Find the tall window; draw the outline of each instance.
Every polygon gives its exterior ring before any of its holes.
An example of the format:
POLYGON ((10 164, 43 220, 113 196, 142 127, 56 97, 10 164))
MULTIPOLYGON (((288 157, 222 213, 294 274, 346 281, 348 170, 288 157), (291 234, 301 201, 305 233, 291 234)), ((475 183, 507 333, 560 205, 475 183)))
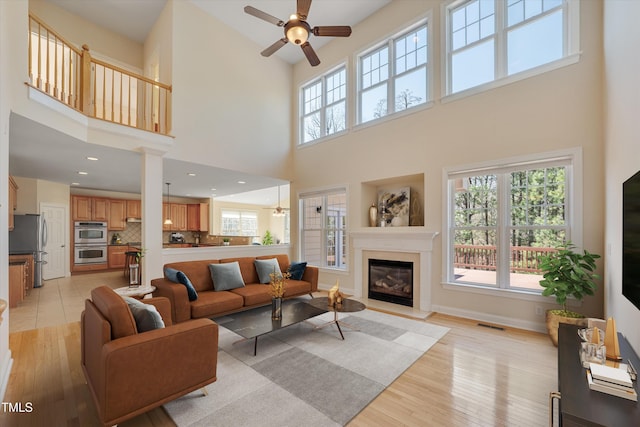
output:
POLYGON ((319 266, 340 269, 347 269, 347 212, 346 189, 336 189, 330 191, 310 193, 301 195, 300 198, 302 217, 300 238, 303 258, 311 264, 319 266))
POLYGON ((373 50, 359 57, 359 82, 358 86, 359 106, 359 123, 365 123, 425 103, 429 97, 427 86, 429 76, 428 67, 428 55, 427 24, 423 22, 418 26, 394 38, 390 39, 373 50))
POLYGON ((302 100, 301 135, 300 139, 301 143, 306 143, 346 130, 346 69, 344 65, 340 68, 310 83, 302 88, 302 100))
POLYGON ((448 213, 448 255, 447 282, 471 284, 497 288, 525 290, 538 293, 543 289, 538 285, 542 277, 539 265, 540 257, 554 251, 557 246, 578 236, 572 221, 571 190, 574 179, 574 156, 569 154, 557 157, 533 161, 473 169, 449 174, 448 181, 449 200, 448 213))
POLYGON ((577 47, 570 43, 570 27, 577 26, 577 22, 572 22, 570 8, 577 8, 578 4, 573 0, 460 0, 450 4, 447 9, 447 58, 448 78, 447 93, 451 94, 525 71, 561 59, 577 51, 577 47))
POLYGON ((223 209, 221 212, 221 235, 248 236, 258 236, 258 214, 254 211, 249 211, 229 210, 223 209))

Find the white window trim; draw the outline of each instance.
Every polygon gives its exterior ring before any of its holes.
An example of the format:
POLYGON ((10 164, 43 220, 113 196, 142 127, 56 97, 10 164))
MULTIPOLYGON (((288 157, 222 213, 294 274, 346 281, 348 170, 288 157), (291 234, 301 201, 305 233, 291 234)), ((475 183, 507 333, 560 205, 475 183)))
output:
MULTIPOLYGON (((453 0, 441 5, 441 26, 442 30, 441 45, 441 70, 440 87, 442 96, 441 102, 446 103, 487 91, 571 65, 579 62, 581 56, 580 43, 580 0, 567 0, 564 16, 564 24, 568 29, 564 41, 566 56, 557 60, 515 74, 498 77, 492 81, 454 93, 449 92, 451 78, 450 73, 450 56, 449 47, 451 42, 450 37, 450 23, 448 18, 449 10, 469 0, 453 0)), ((501 61, 505 59, 497 55, 495 61, 501 61)), ((496 39, 496 43, 502 43, 502 41, 496 39)))
MULTIPOLYGON (((302 200, 305 198, 320 196, 325 196, 334 193, 344 192, 346 198, 347 220, 347 225, 345 229, 345 234, 347 237, 347 260, 350 256, 349 238, 350 218, 349 188, 348 184, 314 188, 297 191, 298 208, 298 259, 304 259, 303 244, 303 236, 304 210, 302 206, 302 200)), ((348 275, 351 267, 351 262, 347 261, 346 267, 342 268, 326 266, 317 266, 319 270, 332 273, 348 275)))
POLYGON ((344 135, 349 132, 350 116, 349 112, 351 103, 349 102, 350 94, 350 69, 348 60, 344 60, 336 66, 332 67, 320 74, 300 85, 298 89, 298 141, 296 146, 300 148, 316 144, 316 143, 344 135), (341 131, 333 133, 329 135, 324 135, 308 142, 304 142, 304 120, 305 116, 304 111, 304 88, 318 80, 322 80, 322 104, 320 110, 321 116, 325 115, 324 111, 327 107, 326 100, 326 85, 325 78, 342 68, 345 70, 345 129, 341 131))
MULTIPOLYGON (((240 223, 242 223, 242 218, 243 214, 254 214, 256 219, 256 233, 260 232, 259 231, 259 212, 255 210, 249 209, 224 208, 223 208, 221 208, 220 213, 220 226, 223 227, 223 220, 225 212, 229 212, 238 213, 239 217, 240 223)), ((237 234, 228 234, 228 236, 245 236, 242 232, 242 228, 236 232, 233 232, 237 234)), ((224 232, 225 231, 221 230, 221 235, 225 236, 224 232)), ((255 235, 246 236, 247 237, 256 237, 257 234, 255 235)))
POLYGON ((501 168, 512 168, 520 164, 546 163, 554 159, 569 158, 572 170, 568 179, 570 180, 568 196, 567 211, 571 231, 570 240, 580 249, 583 245, 583 159, 581 147, 577 147, 550 152, 539 153, 472 164, 443 168, 442 181, 443 208, 442 213, 442 270, 441 284, 444 289, 465 291, 501 297, 506 297, 533 301, 548 302, 548 298, 540 296, 537 292, 514 288, 485 287, 480 285, 457 283, 448 281, 450 267, 452 262, 451 255, 452 237, 450 231, 452 219, 450 209, 452 202, 449 187, 449 180, 456 175, 462 175, 469 172, 480 172, 485 169, 492 171, 501 168))
MULTIPOLYGON (((354 55, 354 60, 355 82, 353 99, 356 105, 354 117, 352 119, 353 129, 359 129, 411 114, 433 106, 435 97, 434 94, 435 87, 434 70, 434 44, 432 11, 430 10, 411 23, 403 26, 395 32, 381 39, 377 42, 372 44, 365 49, 354 55), (360 68, 361 58, 378 49, 401 36, 422 25, 426 25, 427 37, 427 62, 426 66, 427 80, 426 85, 427 93, 427 97, 424 103, 406 109, 395 113, 395 111, 377 119, 373 119, 366 122, 360 122, 361 112, 360 94, 362 90, 360 76, 361 72, 360 68)), ((396 78, 395 74, 392 75, 391 68, 396 69, 391 60, 389 65, 390 69, 389 74, 389 81, 392 77, 396 78)))

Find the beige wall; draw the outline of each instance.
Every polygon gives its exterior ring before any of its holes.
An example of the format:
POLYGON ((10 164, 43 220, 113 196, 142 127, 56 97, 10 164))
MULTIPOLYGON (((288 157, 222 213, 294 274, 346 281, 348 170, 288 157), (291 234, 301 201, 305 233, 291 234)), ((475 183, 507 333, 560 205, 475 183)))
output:
POLYGON ((235 30, 211 17, 189 2, 173 1, 173 8, 173 132, 176 137, 174 145, 167 156, 172 158, 289 180, 292 174, 289 131, 291 88, 291 66, 275 58, 264 58, 258 53, 264 48, 247 40, 235 30))
POLYGON ((83 44, 89 45, 91 55, 104 60, 110 59, 119 62, 118 65, 140 72, 143 68, 143 45, 83 19, 49 2, 38 0, 29 0, 29 11, 42 20, 62 37, 80 49, 83 44))
MULTIPOLYGON (((431 13, 433 31, 430 46, 434 51, 435 98, 433 107, 378 124, 353 129, 343 136, 307 147, 295 149, 295 191, 300 192, 312 188, 347 185, 349 194, 349 227, 365 226, 363 212, 369 208, 360 195, 363 182, 415 174, 424 174, 424 197, 425 227, 431 231, 442 231, 442 178, 443 168, 580 146, 584 159, 584 204, 577 207, 584 212, 584 247, 595 253, 603 253, 604 191, 602 104, 602 21, 601 2, 581 2, 581 55, 578 63, 514 83, 451 102, 441 102, 440 95, 440 1, 394 1, 378 14, 356 26, 350 39, 336 39, 318 52, 323 64, 312 69, 304 60, 295 66, 293 104, 297 106, 297 90, 303 84, 347 58, 351 82, 355 81, 355 53, 397 32, 421 16, 431 13)), ((441 311, 534 329, 542 329, 543 317, 536 315, 536 307, 558 308, 552 300, 547 303, 446 290, 441 285, 442 250, 440 237, 433 255, 432 296, 434 307, 441 311)), ((590 316, 602 316, 602 288, 596 297, 586 299, 581 311, 590 316)), ((321 272, 320 283, 331 284, 338 276, 343 287, 353 287, 354 274, 352 268, 346 277, 321 272)), ((355 94, 353 88, 349 94, 350 115, 354 118, 355 94)), ((292 121, 297 136, 297 121, 294 114, 292 121)))
POLYGON ((622 295, 622 242, 621 238, 622 222, 622 183, 640 169, 640 125, 638 121, 640 110, 640 83, 637 72, 640 68, 640 58, 635 53, 640 42, 640 31, 635 18, 640 15, 640 2, 614 0, 604 1, 605 92, 606 96, 606 149, 605 153, 606 171, 605 203, 606 207, 606 246, 607 250, 606 271, 606 315, 614 317, 619 331, 625 334, 637 352, 640 350, 640 311, 622 295))
POLYGON ((70 194, 68 185, 37 179, 18 177, 14 177, 15 181, 19 188, 18 194, 16 214, 35 214, 40 213, 40 203, 55 203, 69 206, 70 194))

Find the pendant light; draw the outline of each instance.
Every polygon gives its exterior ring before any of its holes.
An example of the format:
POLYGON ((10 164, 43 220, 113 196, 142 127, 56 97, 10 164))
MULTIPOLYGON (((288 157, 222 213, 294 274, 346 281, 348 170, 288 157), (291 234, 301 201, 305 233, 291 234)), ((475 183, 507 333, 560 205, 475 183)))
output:
MULTIPOLYGON (((168 214, 167 218, 164 221, 164 225, 172 225, 173 223, 171 219, 171 209, 169 205, 168 214)), ((166 183, 167 187, 167 203, 170 205, 170 194, 169 188, 170 184, 169 182, 166 183)))

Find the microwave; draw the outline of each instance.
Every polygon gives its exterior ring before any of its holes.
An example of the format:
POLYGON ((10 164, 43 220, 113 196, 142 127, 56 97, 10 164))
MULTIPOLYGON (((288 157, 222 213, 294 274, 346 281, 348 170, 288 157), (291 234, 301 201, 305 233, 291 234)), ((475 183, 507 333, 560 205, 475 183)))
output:
POLYGON ((76 221, 74 224, 74 244, 79 245, 98 244, 107 245, 107 222, 87 221, 76 221))

